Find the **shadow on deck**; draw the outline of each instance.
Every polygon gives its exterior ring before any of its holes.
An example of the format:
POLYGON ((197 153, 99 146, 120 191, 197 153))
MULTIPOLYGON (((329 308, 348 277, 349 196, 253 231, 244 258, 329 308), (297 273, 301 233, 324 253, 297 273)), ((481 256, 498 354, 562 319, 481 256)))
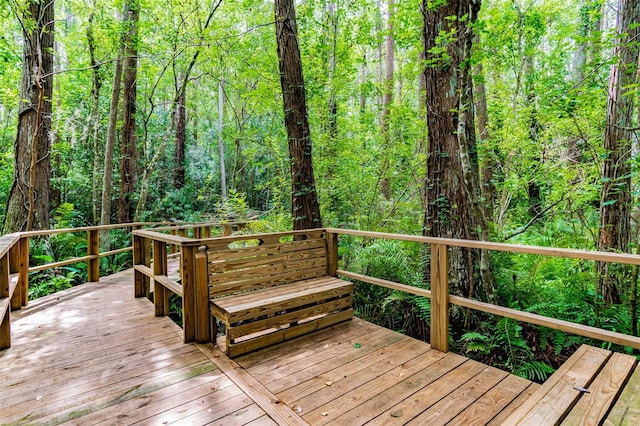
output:
POLYGON ((429 345, 357 318, 232 360, 211 345, 183 344, 181 330, 167 317, 154 318, 151 304, 145 299, 134 299, 131 270, 31 302, 28 308, 14 313, 12 320, 13 347, 0 352, 0 424, 186 424, 255 425, 336 424, 340 425, 379 424, 554 424, 563 419, 569 424, 598 424, 609 415, 611 424, 635 424, 639 408, 636 398, 639 382, 634 358, 586 346, 542 386, 455 354, 432 350, 429 345), (573 386, 589 388, 591 393, 582 392, 573 386))

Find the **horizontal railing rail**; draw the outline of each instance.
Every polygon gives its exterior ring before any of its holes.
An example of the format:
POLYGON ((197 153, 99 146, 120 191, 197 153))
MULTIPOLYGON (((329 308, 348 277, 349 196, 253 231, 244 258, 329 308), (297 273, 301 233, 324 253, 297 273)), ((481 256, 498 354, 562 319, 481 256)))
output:
POLYGON ((448 351, 449 331, 449 303, 463 307, 519 321, 555 329, 581 336, 639 349, 640 341, 639 337, 513 309, 450 294, 448 286, 448 247, 457 247, 504 252, 589 260, 601 262, 640 265, 640 255, 520 245, 406 235, 364 231, 327 228, 327 233, 339 236, 346 235, 374 239, 390 239, 431 245, 431 290, 368 276, 340 269, 336 271, 337 275, 347 278, 424 297, 431 299, 431 345, 437 350, 448 351))

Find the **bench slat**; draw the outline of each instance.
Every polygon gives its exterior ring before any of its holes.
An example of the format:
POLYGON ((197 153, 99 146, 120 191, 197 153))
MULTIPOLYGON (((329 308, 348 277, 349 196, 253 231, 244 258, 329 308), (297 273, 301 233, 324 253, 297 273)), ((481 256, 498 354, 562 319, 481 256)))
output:
POLYGON ((326 276, 326 268, 321 267, 299 271, 290 271, 274 275, 267 278, 262 277, 256 278, 250 280, 219 285, 209 287, 209 295, 210 299, 226 295, 253 290, 276 286, 284 284, 326 276))
POLYGON ((273 332, 257 338, 237 343, 232 343, 227 345, 227 354, 231 357, 235 357, 251 351, 282 342, 311 332, 323 328, 351 319, 353 315, 353 310, 349 309, 338 313, 297 325, 281 330, 273 332))
POLYGON ((338 282, 326 284, 315 288, 307 288, 283 295, 265 298, 263 302, 255 301, 238 305, 226 304, 222 306, 217 302, 211 307, 211 312, 229 323, 233 323, 244 320, 252 319, 289 309, 303 306, 312 303, 327 299, 349 294, 353 292, 353 285, 345 282, 338 282))
POLYGON ((263 244, 258 246, 254 246, 216 251, 207 251, 209 261, 222 261, 245 258, 293 252, 303 250, 325 248, 325 243, 324 239, 313 239, 311 240, 297 241, 281 244, 263 244))
POLYGON ((323 267, 326 269, 326 258, 315 258, 289 262, 285 263, 277 263, 261 267, 249 268, 242 270, 224 273, 210 275, 209 283, 212 287, 218 284, 227 283, 235 281, 244 281, 256 278, 268 278, 273 275, 292 270, 302 270, 323 267))
POLYGON ((266 319, 252 322, 238 326, 229 326, 227 330, 230 339, 234 339, 278 326, 286 325, 304 318, 308 318, 329 312, 347 309, 352 306, 352 296, 347 296, 323 304, 315 305, 288 313, 267 318, 266 319))
POLYGON ((238 270, 243 270, 249 268, 255 268, 267 265, 277 264, 310 259, 318 259, 325 258, 326 252, 324 248, 314 248, 316 249, 301 250, 292 252, 269 255, 270 256, 259 256, 222 261, 214 261, 209 264, 209 274, 221 274, 238 270))

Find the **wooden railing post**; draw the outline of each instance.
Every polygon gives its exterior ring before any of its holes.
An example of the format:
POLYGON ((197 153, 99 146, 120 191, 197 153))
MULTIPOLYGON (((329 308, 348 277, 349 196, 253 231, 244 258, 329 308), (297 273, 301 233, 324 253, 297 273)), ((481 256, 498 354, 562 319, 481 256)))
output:
POLYGON ((327 275, 335 277, 338 266, 338 235, 333 232, 326 232, 327 268, 327 275))
POLYGON ((448 352, 449 303, 448 268, 449 264, 448 255, 448 247, 443 244, 431 244, 431 310, 430 341, 431 347, 442 352, 448 352))
MULTIPOLYGON (((0 309, 0 350, 8 348, 11 346, 11 329, 10 318, 11 306, 6 306, 4 312, 0 309)), ((10 296, 10 288, 9 290, 10 279, 9 254, 8 253, 0 257, 0 299, 7 298, 10 296)), ((12 305, 11 300, 8 304, 12 305)))
MULTIPOLYGON (((153 240, 153 275, 156 276, 160 275, 164 276, 168 276, 167 252, 166 243, 161 241, 153 240)), ((169 314, 169 300, 170 292, 162 285, 154 281, 154 296, 155 316, 165 316, 169 314)))
POLYGON ((231 225, 229 224, 224 224, 222 225, 223 229, 223 236, 231 236, 233 232, 233 229, 231 225))
POLYGON ((19 244, 19 284, 20 288, 21 304, 23 307, 28 305, 29 277, 29 266, 30 244, 30 237, 26 236, 21 236, 19 244))
MULTIPOLYGON (((177 253, 177 246, 174 244, 170 244, 170 253, 172 254, 177 253)), ((175 229, 171 229, 170 232, 171 235, 176 236, 177 234, 177 230, 175 229)))
POLYGON ((181 271, 183 298, 182 296, 183 314, 183 330, 185 343, 196 341, 196 324, 197 320, 196 311, 196 305, 195 301, 196 297, 195 258, 196 252, 196 247, 192 246, 182 246, 181 251, 181 271))
POLYGON ((87 246, 88 256, 94 256, 88 260, 88 282, 98 282, 100 278, 100 260, 99 258, 100 248, 99 231, 96 229, 91 229, 87 231, 88 233, 88 242, 87 246))
MULTIPOLYGON (((21 264, 20 249, 21 245, 19 240, 9 251, 9 273, 12 274, 18 273, 18 282, 11 300, 11 310, 19 310, 23 305, 23 298, 22 296, 23 292, 28 292, 23 287, 20 281, 21 264)), ((28 293, 27 298, 28 300, 28 293)))
POLYGON ((208 270, 207 259, 206 253, 197 253, 195 261, 195 299, 196 333, 195 340, 199 343, 205 343, 211 341, 215 342, 216 332, 217 334, 215 319, 210 315, 209 308, 208 270))
MULTIPOLYGON (((139 265, 150 266, 150 262, 148 262, 148 254, 146 238, 134 235, 133 238, 133 259, 134 265, 139 265)), ((134 293, 135 297, 146 297, 149 291, 150 282, 148 277, 141 272, 136 270, 134 273, 134 293)))

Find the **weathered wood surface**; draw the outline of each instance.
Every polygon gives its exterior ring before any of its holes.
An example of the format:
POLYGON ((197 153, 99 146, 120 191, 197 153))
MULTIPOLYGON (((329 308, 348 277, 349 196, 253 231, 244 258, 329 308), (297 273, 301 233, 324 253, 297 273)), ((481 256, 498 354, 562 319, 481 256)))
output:
POLYGON ((241 367, 290 407, 300 412, 303 419, 314 425, 332 424, 336 425, 387 424, 407 424, 412 421, 416 424, 486 424, 506 410, 515 408, 514 402, 529 389, 539 386, 528 381, 457 355, 434 350, 427 344, 355 318, 352 322, 342 323, 308 335, 236 358, 241 367))
POLYGON ((182 342, 181 331, 169 318, 154 318, 153 305, 146 299, 135 299, 132 293, 133 270, 112 276, 34 301, 29 308, 15 313, 12 323, 14 335, 13 347, 0 352, 0 424, 129 424, 140 422, 147 424, 244 424, 261 418, 270 425, 267 413, 197 347, 182 342))
POLYGON ((225 342, 220 345, 228 356, 233 357, 311 332, 350 319, 352 315, 352 302, 353 284, 328 275, 330 270, 335 270, 335 259, 337 254, 327 252, 336 248, 334 236, 331 244, 327 244, 321 230, 243 236, 204 241, 207 247, 206 258, 199 270, 201 275, 205 274, 211 299, 210 314, 225 323, 225 342), (294 240, 294 236, 305 236, 304 240, 294 240))

